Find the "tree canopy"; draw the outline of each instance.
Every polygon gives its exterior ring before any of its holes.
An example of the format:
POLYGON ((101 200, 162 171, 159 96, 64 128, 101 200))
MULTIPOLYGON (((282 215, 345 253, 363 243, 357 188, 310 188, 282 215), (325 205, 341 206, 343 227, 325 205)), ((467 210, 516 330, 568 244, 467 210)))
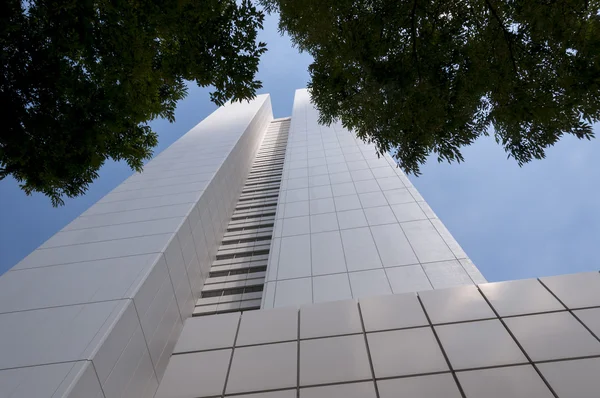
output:
POLYGON ((3 125, 0 131, 0 180, 12 175, 26 193, 41 192, 50 197, 54 205, 63 203, 63 198, 77 196, 85 192, 106 159, 123 160, 133 169, 139 171, 157 143, 157 134, 147 125, 150 120, 160 117, 173 121, 176 103, 186 95, 186 81, 194 81, 201 86, 215 86, 210 99, 220 106, 229 100, 239 101, 253 98, 261 83, 255 79, 260 56, 266 49, 264 43, 257 42, 257 31, 262 28, 264 14, 248 0, 4 0, 0 6, 0 103, 3 125))
POLYGON ((320 122, 328 124, 337 120, 365 140, 375 143, 379 152, 391 152, 405 171, 417 174, 429 154, 436 154, 439 161, 462 161, 461 148, 472 143, 482 135, 494 134, 497 142, 521 165, 533 159, 544 158, 546 150, 566 134, 589 139, 593 137, 592 124, 600 119, 600 1, 593 0, 261 0, 267 11, 280 13, 280 32, 289 34, 298 48, 311 54, 315 60, 309 67, 311 78, 309 88, 313 102, 320 112, 320 122))

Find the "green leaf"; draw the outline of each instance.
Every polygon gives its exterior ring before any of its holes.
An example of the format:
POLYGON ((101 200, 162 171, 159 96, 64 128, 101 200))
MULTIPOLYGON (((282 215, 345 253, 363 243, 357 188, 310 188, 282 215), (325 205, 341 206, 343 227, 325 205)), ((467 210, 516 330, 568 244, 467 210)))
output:
POLYGON ((194 81, 201 86, 215 86, 210 98, 220 106, 230 100, 239 101, 252 99, 262 84, 255 79, 260 56, 266 51, 264 43, 257 43, 257 31, 262 28, 264 16, 249 0, 191 0, 135 1, 79 0, 33 1, 7 0, 0 7, 0 105, 3 111, 3 128, 0 132, 0 180, 10 175, 18 181, 25 193, 41 192, 49 197, 55 206, 64 203, 63 198, 84 195, 106 159, 123 160, 134 170, 141 171, 144 160, 152 157, 152 149, 157 143, 157 136, 148 125, 149 121, 161 117, 173 122, 177 103, 187 95, 186 81, 194 81))
POLYGON ((295 46, 313 56, 314 62, 309 66, 311 99, 320 113, 320 122, 326 124, 339 121, 363 140, 375 143, 379 153, 391 151, 401 168, 408 173, 419 174, 421 166, 431 153, 440 161, 457 162, 464 161, 460 149, 492 131, 497 141, 520 164, 545 157, 545 151, 567 133, 586 140, 593 137, 591 124, 600 120, 600 2, 579 0, 522 0, 510 1, 488 0, 301 0, 260 0, 266 11, 280 13, 280 31, 289 35, 295 46))

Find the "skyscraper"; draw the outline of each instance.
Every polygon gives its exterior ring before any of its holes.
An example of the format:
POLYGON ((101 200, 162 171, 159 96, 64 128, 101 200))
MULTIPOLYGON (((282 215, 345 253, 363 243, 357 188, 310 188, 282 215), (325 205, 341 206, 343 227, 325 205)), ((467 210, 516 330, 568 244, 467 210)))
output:
POLYGON ((592 273, 519 281, 488 283, 390 156, 378 156, 373 146, 358 139, 339 125, 320 126, 306 90, 297 90, 291 118, 273 119, 269 95, 261 95, 249 103, 228 104, 213 113, 147 165, 143 173, 133 175, 0 278, 0 396, 55 397, 222 397, 267 398, 316 397, 397 398, 399 390, 409 397, 592 397, 600 388, 600 273, 592 273))

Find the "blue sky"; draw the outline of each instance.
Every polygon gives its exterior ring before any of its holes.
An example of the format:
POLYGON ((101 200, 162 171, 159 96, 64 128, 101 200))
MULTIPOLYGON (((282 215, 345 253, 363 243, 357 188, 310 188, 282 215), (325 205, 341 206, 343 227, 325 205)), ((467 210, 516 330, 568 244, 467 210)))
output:
MULTIPOLYGON (((507 160, 503 149, 490 138, 485 138, 464 150, 465 162, 461 164, 440 164, 433 158, 423 168, 421 178, 410 178, 435 211, 489 281, 516 279, 595 270, 599 268, 596 252, 600 235, 600 156, 600 140, 590 142, 566 138, 548 152, 547 158, 519 168, 513 160, 507 160)), ((68 200, 63 207, 53 208, 47 198, 41 195, 26 196, 10 178, 0 182, 0 274, 7 270, 129 176, 131 172, 126 165, 112 162, 102 167, 101 175, 84 197, 68 200)), ((307 70, 311 58, 305 54, 298 54, 287 38, 277 34, 275 17, 267 17, 261 40, 267 42, 269 50, 262 58, 259 75, 264 87, 259 93, 271 93, 275 117, 282 117, 291 115, 294 90, 306 86, 309 77, 307 70)), ((217 108, 208 98, 209 89, 190 87, 189 96, 178 105, 174 125, 160 119, 151 124, 159 134, 159 144, 154 153, 159 153, 217 108)), ((600 129, 596 126, 596 134, 600 134, 600 129)))

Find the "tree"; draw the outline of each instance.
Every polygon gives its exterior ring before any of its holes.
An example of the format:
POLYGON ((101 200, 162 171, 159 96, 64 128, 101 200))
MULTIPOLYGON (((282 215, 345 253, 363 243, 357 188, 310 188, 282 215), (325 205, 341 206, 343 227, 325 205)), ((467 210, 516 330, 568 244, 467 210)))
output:
POLYGON ((267 11, 280 13, 280 32, 289 34, 298 48, 311 54, 315 60, 309 67, 311 78, 309 85, 312 100, 320 112, 320 122, 328 124, 338 120, 362 139, 375 143, 379 153, 391 151, 404 171, 417 174, 430 153, 436 154, 439 161, 462 161, 461 148, 492 131, 497 141, 519 165, 545 156, 545 151, 565 134, 588 139, 593 138, 592 125, 600 119, 600 3, 596 0, 339 0, 261 0, 267 11))
POLYGON ((265 43, 257 43, 257 30, 262 28, 264 14, 248 0, 5 0, 0 7, 0 102, 3 125, 0 134, 0 181, 12 174, 27 194, 37 191, 49 196, 55 206, 63 203, 63 197, 81 196, 98 174, 98 170, 107 159, 124 160, 132 169, 139 171, 157 143, 157 136, 148 125, 149 120, 161 117, 173 121, 176 103, 186 96, 186 81, 194 81, 201 86, 215 86, 210 99, 220 106, 229 100, 238 101, 252 99, 262 82, 255 80, 260 55, 266 51, 265 43))

